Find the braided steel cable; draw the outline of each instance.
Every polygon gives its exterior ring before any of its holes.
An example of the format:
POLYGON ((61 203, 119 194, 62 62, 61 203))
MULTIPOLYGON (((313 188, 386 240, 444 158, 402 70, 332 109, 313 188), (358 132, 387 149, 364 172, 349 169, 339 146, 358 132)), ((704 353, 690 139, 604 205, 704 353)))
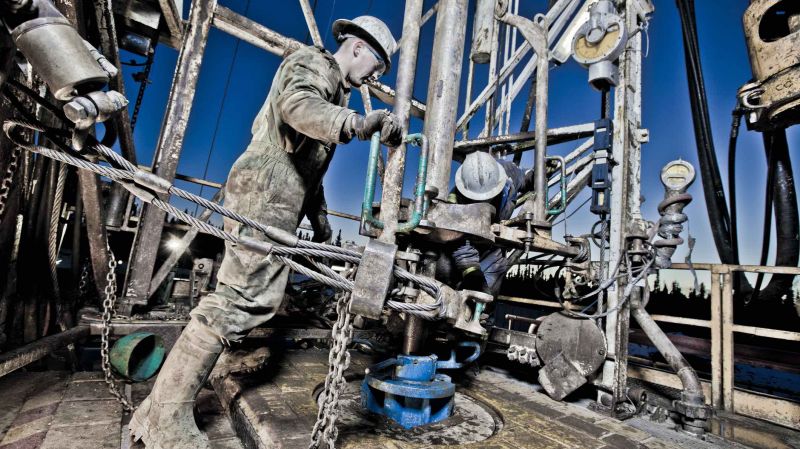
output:
POLYGON ((50 272, 54 295, 57 299, 60 293, 57 273, 58 241, 58 226, 61 213, 67 174, 67 165, 63 163, 58 163, 58 171, 55 192, 49 221, 48 236, 48 259, 50 272))
MULTIPOLYGON (((168 192, 179 197, 198 204, 221 215, 247 225, 266 234, 270 232, 269 227, 223 207, 217 203, 179 188, 175 186, 171 186, 168 192)), ((298 247, 347 255, 358 258, 362 255, 359 252, 333 245, 301 240, 297 244, 298 247)), ((133 172, 141 171, 140 169, 110 148, 100 143, 96 143, 93 148, 108 159, 112 160, 127 170, 133 172)))
MULTIPOLYGON (((111 162, 115 162, 124 169, 103 166, 65 153, 37 145, 28 144, 15 139, 12 132, 18 126, 44 133, 48 130, 44 127, 31 122, 19 120, 7 120, 3 126, 4 131, 15 145, 49 158, 104 176, 121 183, 141 199, 150 203, 193 227, 234 244, 243 244, 241 240, 232 234, 227 232, 184 212, 150 192, 135 185, 136 173, 141 172, 138 168, 109 148, 99 143, 95 144, 94 148, 111 162)), ((302 256, 310 258, 327 258, 358 265, 361 260, 361 253, 335 246, 299 240, 296 247, 266 244, 267 255, 274 253, 282 263, 311 278, 325 284, 347 291, 352 291, 354 284, 338 275, 322 274, 299 264, 288 257, 295 256, 302 256)), ((444 315, 443 293, 438 284, 431 279, 411 273, 396 266, 393 274, 400 279, 415 283, 428 293, 436 298, 436 302, 432 304, 422 304, 408 303, 390 300, 386 304, 390 308, 419 316, 430 321, 444 315), (439 311, 435 316, 429 312, 439 311)), ((261 231, 266 234, 271 233, 273 229, 227 209, 217 204, 170 185, 167 191, 190 201, 194 201, 209 209, 261 231)))

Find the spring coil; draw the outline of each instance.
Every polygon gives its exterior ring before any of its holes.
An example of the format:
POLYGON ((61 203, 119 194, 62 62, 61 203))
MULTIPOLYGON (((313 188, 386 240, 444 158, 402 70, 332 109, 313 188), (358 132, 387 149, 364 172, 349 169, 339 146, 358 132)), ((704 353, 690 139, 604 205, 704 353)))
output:
POLYGON ((664 199, 658 206, 658 210, 661 216, 657 224, 658 227, 657 234, 661 239, 653 241, 653 245, 656 249, 656 256, 655 265, 659 268, 667 268, 671 267, 671 259, 678 246, 685 241, 679 236, 683 229, 683 223, 688 222, 688 216, 682 212, 683 208, 693 200, 692 194, 682 193, 664 199), (669 210, 670 206, 680 205, 669 210))

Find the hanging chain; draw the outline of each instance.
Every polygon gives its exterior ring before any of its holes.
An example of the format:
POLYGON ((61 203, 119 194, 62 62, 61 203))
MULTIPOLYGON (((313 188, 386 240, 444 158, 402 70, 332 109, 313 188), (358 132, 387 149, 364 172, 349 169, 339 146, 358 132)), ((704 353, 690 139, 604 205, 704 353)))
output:
POLYGON ((130 121, 131 130, 135 129, 147 85, 151 82, 149 78, 154 59, 155 50, 155 46, 149 50, 144 70, 134 75, 134 78, 138 78, 140 85, 133 109, 130 121))
POLYGON ((18 161, 21 149, 17 147, 12 149, 10 159, 5 171, 4 177, 0 183, 0 220, 2 220, 5 211, 7 199, 10 193, 18 166, 18 161))
POLYGON ((104 290, 105 296, 103 303, 102 325, 101 338, 101 363, 105 382, 108 386, 109 391, 123 407, 127 411, 133 411, 135 408, 120 391, 114 375, 111 368, 109 353, 109 340, 110 324, 115 307, 116 298, 117 283, 115 271, 117 264, 114 255, 110 251, 109 271, 106 277, 107 283, 104 290))
POLYGON ((353 333, 352 321, 353 317, 349 311, 351 296, 350 292, 345 292, 340 297, 336 306, 338 317, 332 329, 332 341, 329 356, 329 371, 326 377, 325 384, 319 400, 319 409, 316 423, 313 428, 309 449, 334 449, 338 433, 336 423, 339 413, 339 396, 346 383, 344 375, 350 364, 350 355, 347 348, 352 339, 353 333))

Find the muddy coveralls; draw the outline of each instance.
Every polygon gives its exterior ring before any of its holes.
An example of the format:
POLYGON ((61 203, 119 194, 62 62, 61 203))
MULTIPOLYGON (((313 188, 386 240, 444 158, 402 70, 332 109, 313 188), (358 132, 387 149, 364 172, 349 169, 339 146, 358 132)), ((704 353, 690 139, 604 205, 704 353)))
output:
MULTIPOLYGON (((251 143, 232 167, 226 184, 225 207, 261 223, 294 233, 305 213, 314 214, 324 205, 324 195, 321 183, 337 143, 343 143, 342 127, 349 115, 356 112, 346 108, 349 98, 349 87, 332 55, 320 47, 303 47, 287 57, 278 69, 268 96, 253 124, 251 143)), ((206 324, 224 339, 238 341, 251 329, 269 320, 282 304, 289 268, 276 261, 226 242, 225 254, 219 271, 216 291, 202 299, 190 315, 206 324)), ((239 236, 260 239, 267 239, 259 232, 226 218, 224 222, 225 230, 239 236)))
MULTIPOLYGON (((321 182, 337 144, 349 139, 342 129, 348 117, 355 112, 344 107, 349 100, 349 87, 334 57, 322 48, 304 47, 286 57, 276 73, 270 92, 252 127, 253 140, 232 167, 226 186, 225 207, 257 221, 294 233, 304 214, 315 214, 325 205, 321 182)), ((216 292, 204 297, 191 313, 192 319, 173 347, 150 394, 140 405, 131 418, 130 431, 134 440, 142 440, 148 449, 208 448, 208 439, 197 427, 193 414, 194 401, 223 349, 223 343, 240 340, 249 330, 269 320, 282 304, 289 270, 277 261, 226 243, 226 251, 218 276, 216 292)), ((267 239, 262 234, 231 220, 224 221, 226 231, 244 237, 267 239)))

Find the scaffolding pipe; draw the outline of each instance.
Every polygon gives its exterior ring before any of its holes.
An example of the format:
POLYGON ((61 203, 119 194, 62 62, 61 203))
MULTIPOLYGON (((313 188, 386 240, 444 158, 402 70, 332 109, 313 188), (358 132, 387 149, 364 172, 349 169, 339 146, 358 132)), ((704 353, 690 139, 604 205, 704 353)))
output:
MULTIPOLYGON (((396 92, 394 111, 400 121, 404 135, 408 133, 411 105, 416 69, 423 3, 423 0, 406 0, 403 29, 403 40, 398 62, 396 92)), ((384 242, 394 243, 398 225, 399 208, 402 193, 406 154, 406 145, 403 141, 398 147, 389 150, 383 182, 381 211, 384 227, 379 239, 384 242)))
POLYGON ((442 0, 439 4, 435 30, 435 37, 432 53, 432 62, 427 95, 427 107, 424 133, 429 139, 431 160, 428 172, 427 192, 436 194, 437 199, 444 200, 448 194, 458 102, 460 86, 469 0, 442 0))

